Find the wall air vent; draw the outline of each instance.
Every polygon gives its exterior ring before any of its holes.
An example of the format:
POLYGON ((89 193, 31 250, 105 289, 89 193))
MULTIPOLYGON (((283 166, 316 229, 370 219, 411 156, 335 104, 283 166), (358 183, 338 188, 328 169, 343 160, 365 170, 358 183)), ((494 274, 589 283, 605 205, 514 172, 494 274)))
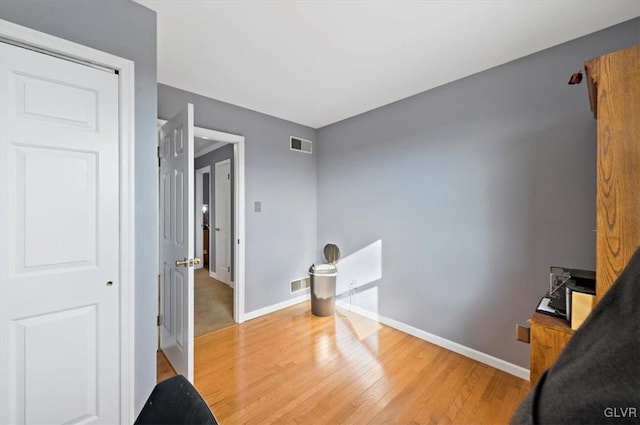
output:
POLYGON ((305 289, 309 287, 310 285, 310 279, 308 276, 303 278, 296 280, 290 282, 290 293, 294 293, 305 289))
POLYGON ((308 140, 292 136, 290 138, 290 149, 296 151, 302 152, 310 154, 312 153, 312 142, 308 140))

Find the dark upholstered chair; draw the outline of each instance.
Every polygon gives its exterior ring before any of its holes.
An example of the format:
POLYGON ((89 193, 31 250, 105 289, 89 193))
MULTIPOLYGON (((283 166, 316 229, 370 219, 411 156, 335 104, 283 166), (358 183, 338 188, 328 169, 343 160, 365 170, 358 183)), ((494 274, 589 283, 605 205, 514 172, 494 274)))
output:
POLYGON ((198 424, 217 425, 217 421, 206 403, 190 382, 183 375, 177 375, 156 385, 135 422, 134 425, 194 425, 198 424))

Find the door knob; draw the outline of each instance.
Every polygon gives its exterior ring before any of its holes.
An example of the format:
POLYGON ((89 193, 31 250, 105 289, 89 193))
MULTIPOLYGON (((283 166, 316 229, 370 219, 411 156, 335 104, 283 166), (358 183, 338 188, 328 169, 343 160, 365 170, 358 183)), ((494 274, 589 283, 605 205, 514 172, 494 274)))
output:
POLYGON ((189 259, 185 258, 182 260, 176 260, 175 263, 176 267, 193 267, 195 263, 196 264, 200 264, 201 260, 197 257, 193 258, 195 259, 189 259))
POLYGON ((213 228, 215 229, 213 230, 217 232, 221 230, 220 229, 219 227, 215 227, 217 228, 213 228))

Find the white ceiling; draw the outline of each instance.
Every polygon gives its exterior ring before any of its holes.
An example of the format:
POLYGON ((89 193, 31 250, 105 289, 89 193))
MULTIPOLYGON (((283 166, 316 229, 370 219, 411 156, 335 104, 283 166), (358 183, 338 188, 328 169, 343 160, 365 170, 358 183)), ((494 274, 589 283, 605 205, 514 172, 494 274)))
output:
POLYGON ((232 1, 136 0, 141 4, 156 11, 158 15, 158 82, 309 126, 318 128, 607 27, 640 15, 640 0, 452 1, 232 1))

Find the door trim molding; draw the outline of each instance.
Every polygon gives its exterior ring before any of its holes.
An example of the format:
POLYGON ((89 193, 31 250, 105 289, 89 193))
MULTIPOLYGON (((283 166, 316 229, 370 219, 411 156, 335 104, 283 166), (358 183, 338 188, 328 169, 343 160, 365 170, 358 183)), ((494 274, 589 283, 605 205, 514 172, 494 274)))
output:
POLYGON ((234 225, 234 232, 235 236, 234 247, 235 254, 234 261, 234 319, 236 323, 241 323, 245 321, 245 250, 246 242, 245 229, 245 137, 243 136, 197 127, 196 134, 201 134, 215 140, 228 143, 233 143, 234 149, 233 165, 234 171, 234 204, 236 219, 234 225))
POLYGON ((135 343, 134 336, 135 289, 134 284, 135 266, 135 233, 134 220, 135 216, 134 163, 135 134, 134 95, 134 65, 132 61, 73 42, 0 19, 0 37, 6 40, 18 42, 24 47, 31 46, 41 51, 53 53, 58 56, 89 65, 98 66, 117 70, 119 74, 118 82, 119 94, 119 147, 120 153, 119 168, 120 186, 119 190, 120 208, 120 232, 119 236, 120 246, 120 361, 120 413, 121 423, 134 423, 134 384, 135 368, 134 347, 135 343))

